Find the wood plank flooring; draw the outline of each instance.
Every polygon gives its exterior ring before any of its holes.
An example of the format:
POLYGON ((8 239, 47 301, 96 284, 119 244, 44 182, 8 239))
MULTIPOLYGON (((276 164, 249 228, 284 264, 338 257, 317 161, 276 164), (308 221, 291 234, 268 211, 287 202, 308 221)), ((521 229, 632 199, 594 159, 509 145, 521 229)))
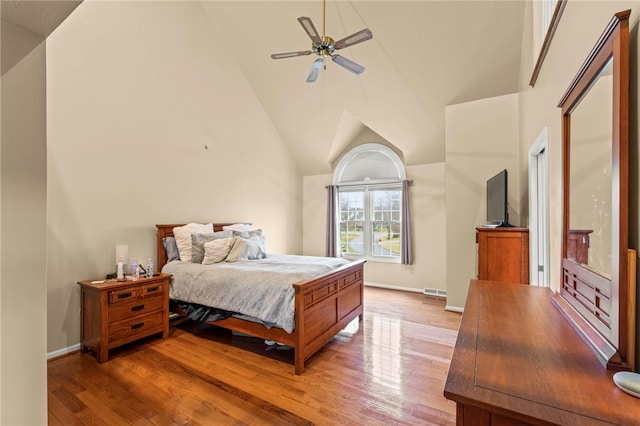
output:
POLYGON ((271 349, 261 340, 239 335, 208 325, 185 321, 173 324, 169 339, 154 337, 111 351, 109 361, 99 365, 91 354, 76 353, 48 362, 48 408, 50 425, 224 425, 228 424, 271 425, 337 424, 344 425, 405 425, 418 424, 455 425, 455 404, 443 397, 443 389, 461 318, 460 314, 444 311, 444 301, 413 293, 365 287, 365 320, 351 324, 308 361, 306 371, 300 377, 294 374, 292 350, 271 349))

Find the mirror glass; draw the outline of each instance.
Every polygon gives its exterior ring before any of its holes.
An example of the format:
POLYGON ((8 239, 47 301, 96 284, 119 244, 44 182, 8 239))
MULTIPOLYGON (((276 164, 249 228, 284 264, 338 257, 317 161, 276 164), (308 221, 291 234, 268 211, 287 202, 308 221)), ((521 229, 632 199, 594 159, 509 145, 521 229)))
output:
POLYGON ((612 166, 612 95, 613 91, 612 72, 613 62, 610 58, 604 67, 575 109, 571 112, 569 183, 570 187, 569 214, 569 240, 567 257, 605 277, 611 278, 611 248, 612 236, 611 232, 612 206, 611 170, 612 166))

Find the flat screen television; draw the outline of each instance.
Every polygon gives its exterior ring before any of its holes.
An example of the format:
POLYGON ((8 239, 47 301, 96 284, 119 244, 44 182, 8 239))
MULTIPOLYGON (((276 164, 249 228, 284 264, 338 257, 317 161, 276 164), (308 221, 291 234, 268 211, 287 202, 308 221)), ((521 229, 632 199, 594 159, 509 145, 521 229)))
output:
POLYGON ((508 195, 508 174, 506 168, 494 176, 487 180, 487 226, 496 227, 512 227, 509 223, 507 193, 508 195))

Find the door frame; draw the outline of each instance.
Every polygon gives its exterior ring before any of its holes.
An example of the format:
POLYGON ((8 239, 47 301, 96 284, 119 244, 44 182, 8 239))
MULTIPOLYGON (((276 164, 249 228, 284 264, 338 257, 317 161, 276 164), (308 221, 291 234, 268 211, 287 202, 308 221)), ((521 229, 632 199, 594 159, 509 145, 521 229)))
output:
POLYGON ((530 284, 539 286, 550 287, 550 276, 549 205, 548 164, 548 127, 544 127, 531 146, 528 153, 529 177, 529 208, 530 248, 529 252, 530 270, 530 284), (542 281, 540 283, 538 265, 543 265, 542 281), (538 159, 542 159, 542 172, 539 171, 538 159), (542 208, 542 214, 537 213, 542 208), (540 248, 539 241, 543 241, 540 248), (542 254, 538 254, 541 248, 542 254), (542 206, 538 205, 542 201, 542 206))

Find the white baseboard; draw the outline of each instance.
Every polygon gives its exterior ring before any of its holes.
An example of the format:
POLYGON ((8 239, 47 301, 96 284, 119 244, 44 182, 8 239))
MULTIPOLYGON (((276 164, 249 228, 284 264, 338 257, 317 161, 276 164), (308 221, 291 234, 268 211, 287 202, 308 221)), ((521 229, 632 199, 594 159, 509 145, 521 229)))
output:
POLYGON ((47 359, 50 359, 65 355, 80 350, 80 345, 79 343, 74 345, 54 351, 47 353, 47 359))
POLYGON ((405 291, 412 292, 423 293, 422 289, 403 287, 396 286, 384 284, 365 282, 363 286, 381 288, 395 290, 405 291))
POLYGON ((446 305, 445 308, 445 310, 459 313, 463 313, 464 312, 464 308, 460 307, 458 307, 446 305))
MULTIPOLYGON (((411 292, 419 293, 434 297, 446 299, 446 290, 421 289, 395 286, 384 284, 368 282, 364 282, 364 286, 381 288, 395 290, 411 292)), ((456 312, 463 312, 463 308, 449 306, 445 306, 445 310, 456 312)))

